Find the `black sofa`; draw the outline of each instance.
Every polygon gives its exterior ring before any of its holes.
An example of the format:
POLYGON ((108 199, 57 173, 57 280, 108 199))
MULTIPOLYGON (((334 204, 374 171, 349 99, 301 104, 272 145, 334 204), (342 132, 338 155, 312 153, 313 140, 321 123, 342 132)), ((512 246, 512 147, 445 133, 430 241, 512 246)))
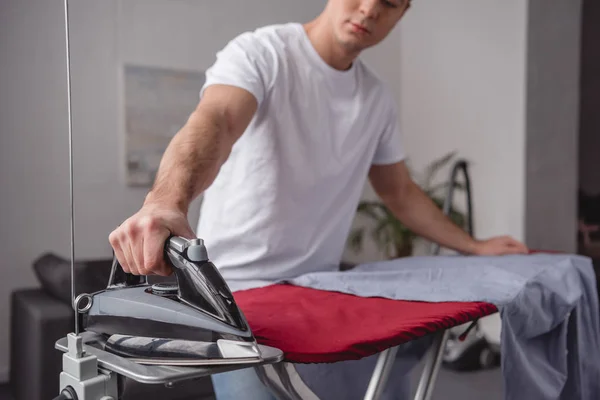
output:
MULTIPOLYGON (((33 266, 41 286, 37 288, 25 288, 13 291, 11 298, 10 386, 14 400, 48 400, 58 395, 59 387, 59 375, 62 370, 62 353, 54 348, 55 342, 74 330, 74 315, 70 306, 70 262, 53 254, 44 254, 35 261, 33 266)), ((180 383, 171 388, 161 385, 144 385, 128 379, 123 379, 121 400, 147 400, 156 399, 189 400, 206 400, 215 398, 210 377, 180 383)), ((112 259, 76 262, 78 293, 89 293, 105 287, 108 280, 112 259)))

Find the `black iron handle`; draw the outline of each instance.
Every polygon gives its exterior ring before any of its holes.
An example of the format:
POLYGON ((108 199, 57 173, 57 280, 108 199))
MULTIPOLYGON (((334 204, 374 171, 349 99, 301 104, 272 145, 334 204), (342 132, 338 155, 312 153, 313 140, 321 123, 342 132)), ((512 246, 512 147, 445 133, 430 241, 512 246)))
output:
MULTIPOLYGON (((181 276, 177 271, 182 269, 189 268, 185 264, 168 255, 173 253, 177 254, 187 261, 194 263, 200 263, 208 261, 208 255, 202 239, 188 239, 178 236, 170 236, 165 243, 165 259, 173 266, 179 282, 181 276)), ((148 280, 146 275, 136 275, 125 272, 116 257, 114 256, 110 275, 108 283, 108 287, 129 287, 147 284, 148 280)))
POLYGON ((240 330, 245 330, 249 329, 245 320, 240 314, 233 295, 224 279, 213 263, 209 261, 206 249, 201 239, 194 239, 190 241, 182 238, 172 238, 166 250, 166 254, 170 261, 176 276, 179 298, 207 312, 240 330))
MULTIPOLYGON (((164 250, 165 258, 173 268, 177 283, 178 297, 182 300, 187 302, 242 330, 249 329, 245 320, 238 312, 234 297, 224 279, 213 263, 209 260, 206 248, 202 239, 188 239, 177 236, 171 236, 166 241, 164 250)), ((108 289, 144 285, 148 284, 147 276, 125 273, 115 257, 113 261, 113 266, 109 280, 108 289)))
POLYGON ((166 254, 170 261, 177 279, 180 295, 184 298, 197 298, 203 294, 210 293, 214 296, 219 295, 228 300, 233 300, 233 297, 224 279, 214 265, 209 261, 206 249, 202 239, 197 239, 189 240, 179 237, 175 237, 170 240, 170 244, 166 250, 166 254))

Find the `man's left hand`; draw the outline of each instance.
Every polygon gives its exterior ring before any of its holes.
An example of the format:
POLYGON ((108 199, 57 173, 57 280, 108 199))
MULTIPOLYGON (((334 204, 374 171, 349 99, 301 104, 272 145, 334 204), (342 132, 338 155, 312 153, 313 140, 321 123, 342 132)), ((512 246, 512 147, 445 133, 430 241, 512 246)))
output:
POLYGON ((475 247, 474 254, 484 256, 516 254, 528 254, 529 250, 525 245, 509 236, 501 236, 485 240, 478 241, 475 247))

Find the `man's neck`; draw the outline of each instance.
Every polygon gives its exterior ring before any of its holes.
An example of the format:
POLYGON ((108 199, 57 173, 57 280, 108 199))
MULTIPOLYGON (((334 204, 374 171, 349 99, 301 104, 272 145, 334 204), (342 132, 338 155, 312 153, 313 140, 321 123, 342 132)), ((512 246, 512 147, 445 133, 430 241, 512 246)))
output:
POLYGON ((354 61, 358 56, 359 52, 348 52, 341 44, 337 43, 331 30, 331 25, 326 22, 322 14, 320 17, 304 25, 304 28, 310 41, 317 52, 324 61, 333 68, 342 71, 349 69, 354 61))

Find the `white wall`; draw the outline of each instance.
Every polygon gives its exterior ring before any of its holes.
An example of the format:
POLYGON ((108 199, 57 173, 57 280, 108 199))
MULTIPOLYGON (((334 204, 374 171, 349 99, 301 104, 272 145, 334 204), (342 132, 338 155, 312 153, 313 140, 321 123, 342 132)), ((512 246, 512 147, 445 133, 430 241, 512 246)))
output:
MULTIPOLYGON (((500 234, 509 234, 523 240, 524 137, 525 133, 524 95, 526 40, 526 1, 465 0, 442 1, 430 0, 419 0, 414 2, 400 29, 400 48, 401 124, 412 163, 417 171, 421 171, 427 163, 451 150, 471 163, 470 170, 473 187, 474 229, 477 236, 483 238, 500 234)), ((446 179, 448 174, 444 173, 439 178, 446 179)))
POLYGON ((14 288, 31 286, 36 284, 31 267, 31 260, 45 250, 55 250, 67 255, 69 247, 68 211, 68 180, 66 114, 63 100, 65 96, 63 52, 60 41, 62 31, 60 1, 13 0, 0 2, 0 211, 1 215, 0 232, 0 251, 2 255, 0 287, 0 373, 4 379, 8 375, 9 328, 9 294, 14 288))
MULTIPOLYGON (((214 60, 215 52, 236 34, 266 24, 291 21, 306 21, 317 15, 326 0, 295 1, 269 0, 246 2, 235 1, 167 0, 82 0, 70 2, 75 183, 75 258, 111 257, 111 251, 107 239, 110 231, 139 208, 146 191, 123 186, 122 129, 119 112, 121 64, 127 62, 152 66, 205 70, 214 60)), ((5 0, 0 3, 0 173, 2 223, 0 227, 0 251, 2 255, 0 292, 4 294, 0 306, 0 382, 8 377, 9 337, 9 293, 16 288, 38 286, 31 267, 32 261, 44 251, 51 251, 69 258, 69 211, 68 152, 62 0, 5 0)), ((382 46, 367 53, 365 58, 382 76, 394 82, 399 73, 397 43, 391 37, 382 46)))

